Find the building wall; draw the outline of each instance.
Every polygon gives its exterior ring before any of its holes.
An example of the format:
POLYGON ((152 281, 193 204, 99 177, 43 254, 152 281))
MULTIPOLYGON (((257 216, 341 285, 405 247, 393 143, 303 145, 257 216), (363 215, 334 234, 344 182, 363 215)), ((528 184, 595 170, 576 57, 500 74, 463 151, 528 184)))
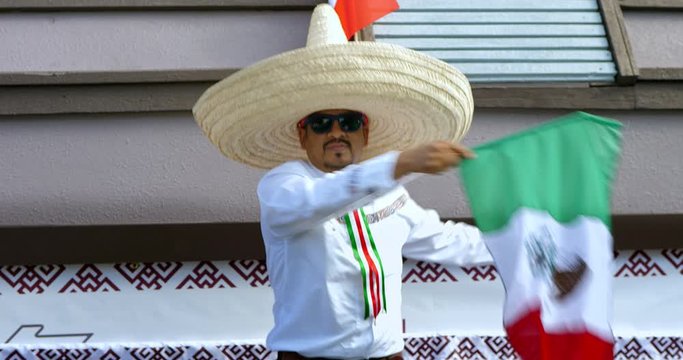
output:
MULTIPOLYGON (((256 185, 263 172, 224 158, 205 138, 188 112, 140 114, 24 116, 0 120, 0 225, 165 223, 188 222, 238 222, 258 220, 258 205, 255 193, 256 185)), ((683 151, 683 124, 680 120, 683 111, 595 111, 594 113, 624 122, 623 158, 616 183, 613 210, 617 214, 683 213, 683 161, 679 158, 683 151)), ((566 111, 531 110, 481 110, 476 111, 472 127, 464 143, 474 145, 512 133, 566 113, 566 111)), ((423 176, 406 185, 419 203, 437 209, 443 217, 465 217, 470 215, 456 174, 439 176, 423 176)))
MULTIPOLYGON (((303 46, 312 4, 326 0, 223 0, 209 1, 19 0, 0 4, 0 115, 0 125, 0 241, 4 241, 0 261, 3 320, 0 330, 8 346, 0 347, 0 358, 45 353, 41 350, 13 346, 25 343, 51 350, 67 341, 92 341, 65 357, 100 356, 165 352, 165 356, 230 357, 229 352, 274 358, 256 339, 262 339, 270 325, 267 274, 259 239, 256 185, 263 172, 224 158, 205 138, 188 111, 197 94, 220 76, 279 52, 303 46), (31 3, 48 9, 6 12, 31 3), (110 224, 119 226, 60 226, 110 224), (194 10, 172 8, 184 4, 194 10)), ((570 111, 532 108, 580 109, 572 103, 631 110, 597 110, 591 112, 624 122, 623 157, 615 188, 613 213, 637 215, 614 217, 616 282, 614 334, 620 337, 614 355, 631 354, 642 345, 653 358, 658 356, 651 344, 666 342, 681 332, 665 326, 675 306, 650 306, 675 281, 682 228, 671 224, 683 215, 683 141, 683 102, 673 102, 672 110, 632 110, 661 106, 657 101, 637 105, 636 86, 590 86, 584 83, 556 87, 534 84, 525 89, 509 89, 505 86, 474 90, 480 101, 466 144, 473 146, 535 125, 570 111), (647 284, 652 299, 630 296, 647 284), (633 328, 654 336, 637 340, 629 331, 633 328), (533 102, 527 100, 546 91, 552 93, 533 102), (525 110, 499 107, 517 105, 525 110)), ((508 352, 497 312, 478 306, 479 313, 468 308, 478 289, 496 309, 503 294, 493 269, 446 268, 407 260, 404 271, 404 332, 422 337, 408 340, 407 357, 428 353, 436 359, 454 351, 455 344, 472 343, 467 337, 424 337, 434 333, 468 335, 440 321, 449 310, 459 319, 469 316, 477 331, 485 330, 488 339, 472 338, 486 355, 485 343, 495 342, 494 358, 508 352), (438 288, 430 285, 433 270, 454 281, 438 288), (424 352, 435 341, 454 345, 431 352, 424 352), (491 320, 491 329, 486 330, 481 316, 491 320), (447 288, 455 291, 453 297, 442 291, 447 288)), ((406 185, 419 203, 437 209, 443 217, 466 217, 470 214, 455 172, 444 175, 420 177, 406 185)), ((649 53, 667 49, 656 45, 640 51, 655 62, 661 59, 649 53)), ((667 103, 677 94, 675 86, 661 90, 667 103)), ((676 58, 662 57, 664 66, 680 66, 676 58)), ((649 46, 649 38, 642 38, 637 46, 649 46)), ((646 25, 634 31, 651 31, 646 25)), ((645 90, 660 86, 646 83, 645 90)))
MULTIPOLYGON (((225 159, 205 139, 189 113, 180 112, 1 116, 0 121, 0 225, 173 223, 180 222, 238 222, 259 220, 255 187, 262 172, 225 159)), ((311 9, 272 11, 219 10, 205 11, 147 11, 0 12, 0 75, 100 71, 109 72, 147 70, 174 70, 239 68, 269 56, 304 44, 311 9)), ((683 110, 659 111, 601 111, 595 113, 625 122, 623 159, 616 184, 613 209, 616 214, 683 214, 683 162, 680 157, 683 152, 683 124, 680 120, 683 110)), ((626 22, 639 66, 683 67, 683 25, 677 13, 627 11, 626 22)), ((478 109, 466 144, 474 145, 514 132, 568 112, 564 110, 538 110, 478 109)), ((443 217, 463 217, 470 215, 455 175, 421 177, 407 186, 421 204, 437 209, 443 217)))
POLYGON ((272 55, 304 45, 311 11, 174 11, 158 12, 143 11, 137 12, 117 12, 0 13, 0 72, 37 72, 161 70, 213 68, 240 68, 272 55))
POLYGON ((625 25, 634 54, 635 60, 638 67, 683 67, 683 17, 679 11, 644 11, 628 11, 624 12, 625 25))

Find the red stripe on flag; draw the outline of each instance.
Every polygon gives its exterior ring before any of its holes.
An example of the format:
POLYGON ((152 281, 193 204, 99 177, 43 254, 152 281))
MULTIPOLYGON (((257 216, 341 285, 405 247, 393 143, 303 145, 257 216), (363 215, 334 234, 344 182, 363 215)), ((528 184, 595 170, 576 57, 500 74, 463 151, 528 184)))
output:
POLYGON ((345 33, 348 39, 363 28, 371 24, 378 19, 393 11, 397 10, 399 6, 396 0, 338 0, 335 5, 335 9, 341 21, 345 33))
POLYGON ((353 213, 357 228, 362 249, 367 262, 370 269, 370 289, 373 305, 373 316, 376 317, 379 312, 379 293, 378 291, 379 287, 379 283, 378 272, 376 267, 368 251, 366 243, 365 237, 362 226, 360 220, 359 213, 356 209, 353 213))
POLYGON ((560 333, 547 333, 542 325, 540 309, 536 308, 531 310, 524 316, 513 324, 505 327, 510 343, 520 356, 525 360, 613 360, 613 344, 587 331, 560 333))

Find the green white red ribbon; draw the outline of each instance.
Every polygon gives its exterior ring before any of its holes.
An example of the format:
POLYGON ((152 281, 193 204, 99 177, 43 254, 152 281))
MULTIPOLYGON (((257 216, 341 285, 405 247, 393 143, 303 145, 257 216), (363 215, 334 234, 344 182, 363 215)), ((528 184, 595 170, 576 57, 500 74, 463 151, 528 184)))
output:
POLYGON ((372 313, 373 319, 377 317, 381 310, 386 311, 385 280, 383 267, 381 259, 370 230, 364 211, 360 208, 344 215, 344 218, 347 228, 355 259, 359 262, 363 284, 363 288, 365 312, 365 318, 368 318, 372 313))

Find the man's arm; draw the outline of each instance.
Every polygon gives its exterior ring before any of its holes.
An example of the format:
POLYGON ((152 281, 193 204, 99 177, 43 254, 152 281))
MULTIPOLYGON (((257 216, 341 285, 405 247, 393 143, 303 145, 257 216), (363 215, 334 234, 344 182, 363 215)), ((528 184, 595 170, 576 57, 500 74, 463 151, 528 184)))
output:
POLYGON ((450 221, 443 223, 440 219, 436 211, 423 209, 411 199, 402 212, 412 220, 412 228, 406 243, 403 248, 403 255, 408 258, 448 265, 471 265, 492 264, 493 260, 481 236, 479 229, 465 223, 457 223, 450 221))
POLYGON ((393 175, 398 156, 398 152, 391 152, 328 174, 315 178, 309 176, 303 171, 297 171, 296 165, 269 172, 260 182, 257 190, 261 208, 261 221, 266 221, 271 231, 279 235, 288 235, 307 230, 334 216, 338 216, 359 206, 359 202, 369 201, 376 194, 380 194, 393 188, 397 185, 393 175))
POLYGON ((462 158, 474 158, 475 154, 468 148, 459 144, 455 144, 445 141, 435 141, 418 146, 401 152, 397 160, 394 176, 397 179, 409 173, 413 172, 434 174, 442 172, 450 168, 458 166, 462 158))
POLYGON ((473 153, 465 147, 445 141, 434 141, 400 152, 391 152, 345 168, 333 173, 328 173, 319 178, 311 178, 302 173, 292 172, 286 170, 270 172, 259 182, 258 195, 261 207, 262 221, 266 220, 270 230, 280 235, 286 235, 304 231, 333 216, 338 216, 371 200, 373 194, 380 194, 393 188, 397 185, 396 179, 413 172, 428 173, 437 173, 458 165, 463 157, 468 158, 473 157, 473 153))
MULTIPOLYGON (((443 223, 435 211, 423 209, 411 199, 402 212, 406 214, 407 219, 412 225, 412 230, 403 249, 404 256, 414 259, 446 264, 462 265, 471 264, 492 263, 492 258, 485 245, 477 228, 464 223, 455 223, 450 221, 443 223)), ((462 145, 441 141, 420 145, 415 148, 402 152, 397 161, 395 173, 396 178, 411 172, 437 173, 458 165, 463 158, 475 158, 474 152, 462 145)))

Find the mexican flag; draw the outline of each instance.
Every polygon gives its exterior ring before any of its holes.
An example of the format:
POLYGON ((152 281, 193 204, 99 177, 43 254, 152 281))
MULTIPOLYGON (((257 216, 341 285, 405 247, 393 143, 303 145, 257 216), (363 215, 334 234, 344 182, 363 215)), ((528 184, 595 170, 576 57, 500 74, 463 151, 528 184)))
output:
POLYGON ((585 113, 577 112, 523 132, 474 148, 478 158, 461 163, 461 174, 473 215, 495 262, 506 292, 503 321, 510 343, 523 359, 613 359, 613 338, 610 326, 611 311, 612 241, 610 230, 610 193, 620 151, 621 123, 585 113))
POLYGON ((341 21, 345 34, 349 40, 354 34, 377 20, 393 11, 397 10, 399 6, 396 0, 329 0, 329 4, 335 9, 341 21))

